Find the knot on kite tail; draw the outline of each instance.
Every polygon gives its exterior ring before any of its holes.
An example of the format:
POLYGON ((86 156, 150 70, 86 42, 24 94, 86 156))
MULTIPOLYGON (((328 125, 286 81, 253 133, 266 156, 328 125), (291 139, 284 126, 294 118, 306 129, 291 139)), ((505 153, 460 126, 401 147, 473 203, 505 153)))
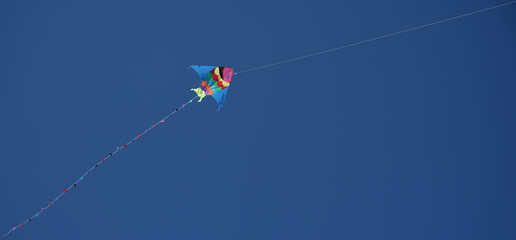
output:
POLYGON ((206 95, 205 96, 205 91, 203 90, 199 87, 200 88, 192 89, 190 90, 193 91, 198 95, 199 99, 200 98, 198 102, 201 102, 202 100, 206 95))

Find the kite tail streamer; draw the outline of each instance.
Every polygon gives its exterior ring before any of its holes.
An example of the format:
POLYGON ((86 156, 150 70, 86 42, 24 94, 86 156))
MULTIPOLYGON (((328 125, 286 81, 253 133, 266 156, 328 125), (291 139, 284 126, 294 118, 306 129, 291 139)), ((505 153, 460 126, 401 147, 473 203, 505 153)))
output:
POLYGON ((128 142, 119 147, 117 147, 115 151, 107 153, 109 154, 103 158, 86 172, 77 180, 71 185, 67 188, 62 191, 58 196, 47 205, 39 210, 37 213, 23 222, 11 228, 7 233, 3 235, 4 238, 12 232, 16 230, 17 228, 24 227, 27 223, 32 221, 49 208, 59 199, 65 194, 69 192, 73 188, 77 187, 77 184, 82 181, 85 177, 102 164, 106 160, 110 158, 115 154, 125 148, 130 144, 139 139, 146 134, 151 130, 161 124, 167 119, 180 110, 184 108, 195 100, 198 96, 194 97, 194 98, 183 104, 165 117, 150 127, 128 142))

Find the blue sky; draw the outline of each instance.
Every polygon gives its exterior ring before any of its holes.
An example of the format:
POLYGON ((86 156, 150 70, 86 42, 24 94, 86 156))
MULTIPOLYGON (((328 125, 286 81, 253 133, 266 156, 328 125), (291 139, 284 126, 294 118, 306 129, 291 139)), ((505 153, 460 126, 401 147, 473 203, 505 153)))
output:
MULTIPOLYGON (((36 220, 8 236, 13 239, 512 239, 516 237, 515 177, 516 135, 516 87, 515 4, 462 19, 299 61, 236 75, 224 107, 218 112, 213 98, 191 105, 102 166, 36 220)), ((0 229, 2 234, 42 208, 107 153, 131 139, 195 95, 188 91, 201 83, 188 66, 194 64, 219 65, 243 70, 382 35, 507 2, 495 0, 447 1, 398 0, 390 1, 15 1, 0 3, 0 128, 3 136, 0 140, 0 229)))

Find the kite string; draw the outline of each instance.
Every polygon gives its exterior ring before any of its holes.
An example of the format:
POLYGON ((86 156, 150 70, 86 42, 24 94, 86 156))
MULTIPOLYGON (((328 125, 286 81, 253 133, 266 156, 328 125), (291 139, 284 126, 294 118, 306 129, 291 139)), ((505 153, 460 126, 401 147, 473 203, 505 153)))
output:
POLYGON ((323 54, 358 45, 377 40, 412 31, 427 27, 438 24, 450 21, 472 15, 487 11, 498 8, 508 5, 516 3, 516 1, 512 1, 506 3, 486 8, 472 12, 463 14, 453 17, 448 18, 419 26, 410 28, 396 32, 380 36, 365 40, 345 45, 326 50, 309 54, 302 56, 290 59, 285 60, 270 64, 260 66, 249 69, 244 70, 234 73, 235 75, 241 73, 247 72, 282 64, 302 59, 318 55, 323 54))
POLYGON ((114 151, 109 153, 106 157, 103 158, 86 172, 77 180, 71 185, 62 192, 52 201, 31 217, 26 220, 22 223, 17 225, 10 229, 7 233, 3 235, 4 238, 13 231, 17 229, 18 227, 22 227, 30 221, 37 217, 51 206, 60 198, 71 189, 77 186, 78 183, 84 179, 84 177, 88 175, 93 170, 102 164, 106 160, 110 158, 115 154, 125 148, 130 144, 143 136, 151 130, 156 127, 162 123, 167 119, 180 110, 185 107, 198 97, 198 95, 187 102, 183 104, 165 117, 150 127, 133 139, 119 147, 114 151))

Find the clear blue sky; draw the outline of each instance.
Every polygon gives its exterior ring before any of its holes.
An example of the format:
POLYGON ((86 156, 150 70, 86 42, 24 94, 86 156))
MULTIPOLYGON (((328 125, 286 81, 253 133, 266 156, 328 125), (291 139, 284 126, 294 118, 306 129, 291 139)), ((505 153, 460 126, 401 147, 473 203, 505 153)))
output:
MULTIPOLYGON (((258 239, 516 239, 516 161, 516 44, 516 5, 512 5, 440 25, 287 64, 236 75, 224 106, 219 113, 212 98, 190 106, 105 164, 33 222, 9 235, 9 239, 258 239)), ((26 219, 46 204, 101 158, 195 95, 189 89, 199 86, 198 76, 186 68, 191 64, 231 66, 238 71, 382 35, 506 2, 498 0, 289 1, 3 1, 0 5, 0 183, 0 234, 26 219)))

